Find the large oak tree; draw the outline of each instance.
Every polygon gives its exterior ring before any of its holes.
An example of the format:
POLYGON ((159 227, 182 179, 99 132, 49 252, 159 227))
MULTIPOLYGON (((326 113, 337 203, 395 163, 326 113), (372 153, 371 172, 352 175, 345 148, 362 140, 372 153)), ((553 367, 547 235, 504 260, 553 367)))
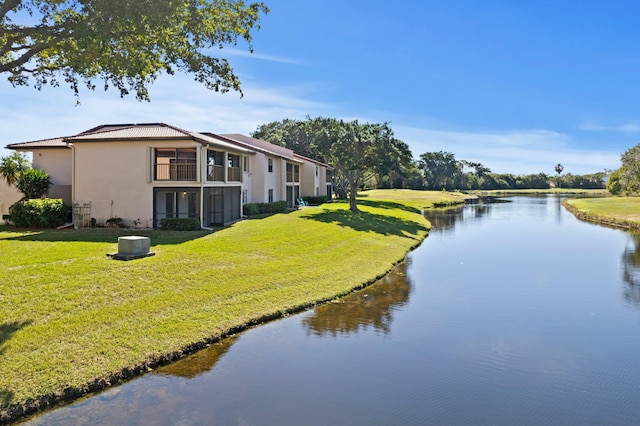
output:
POLYGON ((193 74, 195 80, 216 91, 240 90, 240 82, 227 60, 216 56, 224 46, 234 46, 242 39, 251 51, 251 30, 259 28, 260 15, 269 11, 263 3, 248 4, 240 0, 5 0, 0 3, 0 73, 4 73, 13 85, 28 85, 31 81, 38 90, 48 84, 56 86, 63 82, 69 85, 77 96, 81 82, 93 90, 99 81, 106 88, 113 85, 123 96, 133 91, 140 100, 149 100, 147 85, 152 82, 163 72, 173 75, 176 71, 193 74))
POLYGON ((349 197, 351 211, 357 211, 356 195, 359 188, 365 181, 377 176, 392 177, 413 165, 410 149, 405 143, 395 138, 388 123, 360 123, 356 121, 346 121, 333 118, 317 117, 302 121, 286 119, 279 122, 272 122, 259 126, 252 136, 289 148, 300 154, 329 164, 333 170, 334 187, 339 195, 349 197))

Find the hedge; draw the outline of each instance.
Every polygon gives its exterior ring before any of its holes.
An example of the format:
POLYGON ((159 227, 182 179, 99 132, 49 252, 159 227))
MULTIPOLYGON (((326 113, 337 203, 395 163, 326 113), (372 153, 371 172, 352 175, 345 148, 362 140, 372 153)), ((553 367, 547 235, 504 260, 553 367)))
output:
POLYGON ((65 205, 62 199, 52 199, 47 198, 43 199, 33 199, 20 201, 10 206, 9 211, 10 220, 15 226, 22 227, 53 228, 60 226, 71 220, 71 208, 67 205, 65 205))
POLYGON ((278 202, 264 203, 249 203, 243 205, 243 215, 250 216, 259 214, 270 213, 276 213, 285 211, 287 209, 287 205, 286 201, 276 201, 278 202))
POLYGON ((201 225, 199 220, 195 218, 162 218, 160 221, 160 228, 163 230, 171 230, 184 231, 199 230, 201 229, 201 225))
POLYGON ((329 197, 325 196, 306 196, 301 198, 306 201, 309 205, 319 205, 327 202, 329 197))

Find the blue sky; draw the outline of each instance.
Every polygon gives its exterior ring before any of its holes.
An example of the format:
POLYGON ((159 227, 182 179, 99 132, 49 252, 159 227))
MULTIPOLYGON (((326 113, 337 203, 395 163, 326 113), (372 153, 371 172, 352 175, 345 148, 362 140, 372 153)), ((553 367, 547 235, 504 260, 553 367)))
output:
MULTIPOLYGON (((640 142, 640 28, 637 24, 640 4, 630 1, 586 2, 564 1, 490 1, 264 0, 271 12, 263 18, 260 30, 254 33, 254 54, 249 55, 243 46, 222 49, 221 56, 228 58, 243 83, 244 98, 233 92, 224 95, 209 91, 185 75, 163 76, 150 89, 151 103, 139 102, 132 97, 121 99, 116 91, 82 91, 78 107, 69 88, 12 88, 5 78, 0 80, 0 145, 73 134, 104 123, 164 122, 195 131, 250 134, 260 124, 286 118, 304 119, 307 115, 390 123, 397 137, 410 145, 415 158, 425 152, 442 150, 454 153, 457 159, 481 162, 495 172, 521 174, 544 172, 552 175, 557 162, 565 166, 564 173, 583 174, 618 168, 620 154, 640 142)), ((0 149, 0 156, 10 153, 0 149)))

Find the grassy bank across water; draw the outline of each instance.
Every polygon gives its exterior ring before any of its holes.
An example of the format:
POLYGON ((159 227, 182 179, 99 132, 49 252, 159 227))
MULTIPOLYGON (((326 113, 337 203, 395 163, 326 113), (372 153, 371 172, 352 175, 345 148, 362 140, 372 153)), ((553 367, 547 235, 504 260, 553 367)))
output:
POLYGON ((640 230, 640 197, 609 197, 605 198, 580 198, 563 200, 563 205, 577 217, 583 220, 599 223, 611 226, 626 228, 637 231, 640 230))
POLYGON ((471 194, 475 194, 479 196, 498 196, 521 195, 542 195, 546 194, 569 195, 591 196, 600 197, 608 196, 609 194, 606 189, 588 189, 566 188, 551 188, 547 189, 527 189, 505 190, 478 190, 470 191, 471 194))
POLYGON ((435 204, 463 202, 463 194, 409 191, 370 191, 360 198, 360 213, 352 214, 345 203, 334 203, 254 220, 245 220, 215 232, 201 231, 183 232, 97 229, 22 231, 0 226, 0 359, 0 422, 14 419, 54 402, 73 399, 85 393, 100 389, 177 358, 221 337, 258 323, 329 300, 373 281, 387 272, 426 237, 430 224, 419 212, 435 204), (126 262, 111 259, 105 255, 117 251, 117 237, 124 235, 149 235, 155 256, 126 262))

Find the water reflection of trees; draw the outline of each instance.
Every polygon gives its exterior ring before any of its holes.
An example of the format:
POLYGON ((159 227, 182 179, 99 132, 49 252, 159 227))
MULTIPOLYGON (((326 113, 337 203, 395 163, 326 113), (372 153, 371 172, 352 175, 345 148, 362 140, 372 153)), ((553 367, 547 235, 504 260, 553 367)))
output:
POLYGON ((437 209, 425 210, 424 215, 431 224, 433 230, 440 232, 445 232, 454 229, 457 222, 481 218, 489 214, 491 210, 491 204, 480 203, 471 206, 459 207, 451 209, 437 209))
POLYGON ((628 245, 625 249, 622 256, 623 268, 623 278, 626 284, 624 291, 624 297, 626 301, 640 308, 640 234, 630 234, 631 241, 632 245, 628 245))
POLYGON ((433 230, 437 230, 442 232, 453 229, 455 227, 455 223, 463 217, 463 207, 452 209, 443 209, 425 210, 424 215, 431 224, 433 230))
POLYGON ((221 357, 227 352, 236 340, 236 336, 226 338, 175 362, 159 368, 155 371, 158 374, 170 375, 187 378, 193 378, 203 373, 210 371, 221 357))
POLYGON ((357 334, 372 327, 376 332, 389 333, 394 311, 408 302, 412 287, 411 282, 406 275, 407 261, 399 265, 388 275, 376 283, 362 290, 342 298, 338 301, 319 306, 314 310, 312 314, 304 318, 302 322, 307 334, 312 334, 320 336, 329 334, 334 336, 348 334, 357 334))

